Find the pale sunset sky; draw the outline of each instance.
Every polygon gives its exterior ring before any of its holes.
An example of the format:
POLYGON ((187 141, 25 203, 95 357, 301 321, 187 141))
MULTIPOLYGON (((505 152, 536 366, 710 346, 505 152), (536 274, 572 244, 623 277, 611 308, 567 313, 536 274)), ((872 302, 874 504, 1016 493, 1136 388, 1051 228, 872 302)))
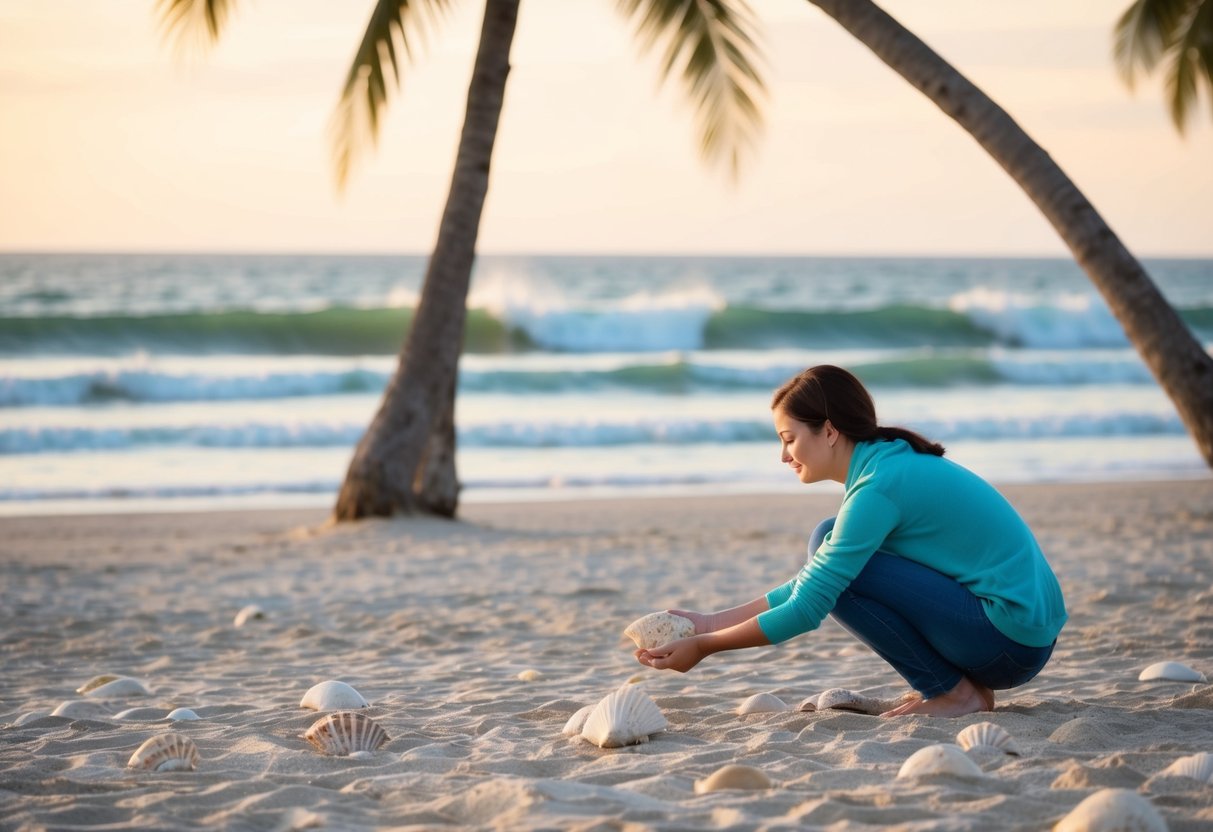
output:
MULTIPOLYGON (((343 197, 334 188, 326 125, 373 4, 370 0, 247 0, 239 4, 219 46, 185 61, 161 37, 151 0, 0 0, 0 251, 126 251, 429 253, 448 185, 483 3, 462 0, 404 75, 402 88, 389 109, 377 152, 364 157, 343 197)), ((479 248, 484 253, 857 254, 1067 256, 1063 245, 1026 197, 968 136, 828 18, 804 0, 752 0, 762 27, 768 89, 765 135, 738 183, 700 161, 689 107, 673 81, 658 87, 657 55, 644 55, 612 0, 523 0, 479 248)), ((1057 160, 1134 252, 1142 256, 1213 256, 1213 120, 1205 97, 1185 139, 1177 135, 1168 118, 1157 79, 1128 90, 1117 77, 1110 57, 1112 25, 1130 0, 1020 0, 1008 4, 963 0, 886 0, 883 6, 987 92, 1057 160)))

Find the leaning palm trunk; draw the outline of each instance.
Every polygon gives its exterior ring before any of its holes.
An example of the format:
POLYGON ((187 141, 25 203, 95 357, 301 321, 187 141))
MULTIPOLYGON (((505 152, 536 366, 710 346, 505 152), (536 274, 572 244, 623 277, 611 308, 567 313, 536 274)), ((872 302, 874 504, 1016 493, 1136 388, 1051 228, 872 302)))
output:
POLYGON ((490 163, 509 70, 509 55, 516 24, 519 0, 488 0, 468 96, 467 109, 449 194, 413 323, 379 409, 355 451, 333 513, 336 520, 419 512, 452 516, 456 509, 459 486, 455 470, 453 413, 458 362, 463 342, 466 308, 480 220, 488 186, 490 163))
POLYGON ((869 0, 809 0, 842 26, 964 128, 1024 190, 1057 231, 1123 327, 1127 335, 1173 403, 1207 463, 1213 467, 1213 358, 1208 354, 1138 262, 1059 166, 1007 113, 908 30, 869 0))

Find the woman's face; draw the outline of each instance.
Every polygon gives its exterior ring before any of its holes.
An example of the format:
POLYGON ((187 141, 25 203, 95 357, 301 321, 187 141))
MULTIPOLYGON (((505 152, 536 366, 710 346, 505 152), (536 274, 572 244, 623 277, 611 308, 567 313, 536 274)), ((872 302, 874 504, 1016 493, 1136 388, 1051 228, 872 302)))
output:
POLYGON ((808 425, 789 416, 780 409, 774 409, 773 414, 774 425, 781 443, 781 462, 789 465, 802 483, 819 482, 831 478, 834 455, 830 439, 832 429, 828 422, 818 433, 813 433, 808 425))

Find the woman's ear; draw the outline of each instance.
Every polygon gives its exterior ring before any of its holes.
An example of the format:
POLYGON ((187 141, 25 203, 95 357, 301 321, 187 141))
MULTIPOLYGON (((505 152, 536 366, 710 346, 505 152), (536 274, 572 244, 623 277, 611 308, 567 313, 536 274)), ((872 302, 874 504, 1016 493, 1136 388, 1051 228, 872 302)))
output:
POLYGON ((828 418, 824 423, 824 428, 827 441, 829 447, 833 448, 838 440, 840 433, 828 418))

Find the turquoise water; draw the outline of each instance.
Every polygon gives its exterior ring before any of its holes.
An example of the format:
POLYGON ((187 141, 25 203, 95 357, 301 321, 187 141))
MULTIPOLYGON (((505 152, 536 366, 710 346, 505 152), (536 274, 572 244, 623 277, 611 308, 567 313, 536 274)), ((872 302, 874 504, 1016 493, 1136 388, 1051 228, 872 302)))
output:
MULTIPOLYGON (((1177 417, 1088 281, 1071 261, 990 259, 483 257, 476 266, 458 406, 459 466, 465 500, 540 499, 621 494, 778 491, 802 488, 779 463, 767 408, 771 389, 808 364, 835 363, 854 369, 873 391, 882 422, 906 424, 944 442, 955 459, 1000 482, 1206 477, 1208 472, 1177 417)), ((425 259, 404 257, 117 255, 0 255, 0 513, 329 504, 390 372, 420 287, 425 259)), ((1204 344, 1213 343, 1213 260, 1147 261, 1147 269, 1204 344)))

